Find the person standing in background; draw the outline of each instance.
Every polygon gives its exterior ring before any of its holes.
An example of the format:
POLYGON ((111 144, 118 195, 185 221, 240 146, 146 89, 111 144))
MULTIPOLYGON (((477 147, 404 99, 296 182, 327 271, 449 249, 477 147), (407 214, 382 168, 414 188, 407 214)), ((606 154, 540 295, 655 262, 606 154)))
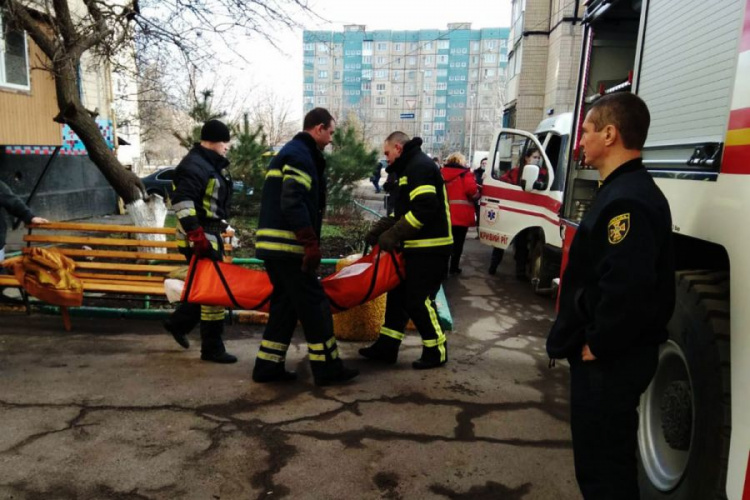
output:
POLYGON ((445 184, 449 202, 453 240, 453 247, 449 267, 449 274, 461 274, 460 261, 466 236, 469 228, 475 226, 475 204, 479 197, 479 193, 474 176, 466 165, 465 157, 460 153, 456 152, 449 155, 441 171, 445 184))

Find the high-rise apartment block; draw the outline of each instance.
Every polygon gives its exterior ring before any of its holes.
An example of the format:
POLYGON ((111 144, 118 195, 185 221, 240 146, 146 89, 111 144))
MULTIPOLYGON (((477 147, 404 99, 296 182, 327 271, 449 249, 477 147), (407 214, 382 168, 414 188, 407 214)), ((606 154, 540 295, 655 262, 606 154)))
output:
POLYGON ((505 72, 509 28, 488 28, 472 31, 470 23, 453 23, 445 30, 396 31, 384 30, 367 31, 365 25, 349 25, 341 32, 305 31, 303 35, 304 53, 304 112, 318 106, 328 108, 340 121, 354 117, 361 127, 366 140, 378 149, 385 137, 394 130, 400 130, 410 135, 423 137, 425 152, 444 157, 450 151, 461 151, 468 155, 474 152, 489 149, 493 132, 500 124, 505 97, 505 72))

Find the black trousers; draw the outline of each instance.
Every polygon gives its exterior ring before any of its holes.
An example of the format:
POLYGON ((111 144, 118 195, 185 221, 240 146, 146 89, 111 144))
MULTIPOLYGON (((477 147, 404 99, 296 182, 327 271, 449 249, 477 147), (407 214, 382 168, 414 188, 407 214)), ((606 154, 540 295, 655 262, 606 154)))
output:
POLYGON ((453 244, 450 262, 450 270, 454 271, 459 269, 460 260, 463 250, 466 237, 469 228, 465 226, 452 226, 453 244))
POLYGON ((328 299, 316 275, 301 271, 301 259, 266 259, 265 267, 274 289, 271 296, 268 322, 264 331, 259 358, 268 361, 279 363, 283 362, 298 320, 301 323, 310 354, 310 361, 329 362, 339 357, 333 333, 333 322, 328 299))
POLYGON ((636 354, 608 361, 597 360, 590 362, 570 359, 571 389, 571 421, 576 479, 585 500, 635 500, 639 499, 636 455, 637 449, 638 407, 641 394, 645 391, 654 375, 658 361, 658 347, 650 346, 636 354))
POLYGON ((446 274, 448 255, 425 253, 407 254, 405 258, 405 269, 406 279, 397 288, 387 293, 385 319, 383 328, 401 337, 410 318, 419 332, 425 347, 434 347, 443 345, 445 338, 437 318, 435 299, 446 274))

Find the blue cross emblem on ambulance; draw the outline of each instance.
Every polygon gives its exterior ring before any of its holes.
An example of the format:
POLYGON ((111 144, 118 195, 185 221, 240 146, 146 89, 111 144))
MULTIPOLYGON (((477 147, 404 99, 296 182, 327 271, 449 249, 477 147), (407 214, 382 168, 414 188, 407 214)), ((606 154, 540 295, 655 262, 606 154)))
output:
POLYGON ((492 209, 489 209, 484 212, 484 217, 487 222, 491 224, 495 223, 497 219, 497 214, 496 210, 492 209))

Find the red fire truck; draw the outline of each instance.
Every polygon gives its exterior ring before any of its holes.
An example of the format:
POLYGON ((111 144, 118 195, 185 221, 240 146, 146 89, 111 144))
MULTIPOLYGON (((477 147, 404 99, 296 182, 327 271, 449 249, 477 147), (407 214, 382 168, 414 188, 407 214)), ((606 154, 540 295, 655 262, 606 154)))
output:
POLYGON ((713 499, 750 500, 750 305, 750 222, 744 219, 750 216, 750 0, 588 0, 583 11, 584 38, 570 152, 561 209, 564 233, 563 263, 578 222, 590 204, 598 183, 598 173, 581 165, 578 144, 581 126, 589 105, 602 94, 628 90, 641 96, 650 108, 652 121, 642 158, 671 204, 676 248, 678 301, 670 327, 670 340, 661 348, 658 372, 641 401, 639 439, 642 499, 713 499))

